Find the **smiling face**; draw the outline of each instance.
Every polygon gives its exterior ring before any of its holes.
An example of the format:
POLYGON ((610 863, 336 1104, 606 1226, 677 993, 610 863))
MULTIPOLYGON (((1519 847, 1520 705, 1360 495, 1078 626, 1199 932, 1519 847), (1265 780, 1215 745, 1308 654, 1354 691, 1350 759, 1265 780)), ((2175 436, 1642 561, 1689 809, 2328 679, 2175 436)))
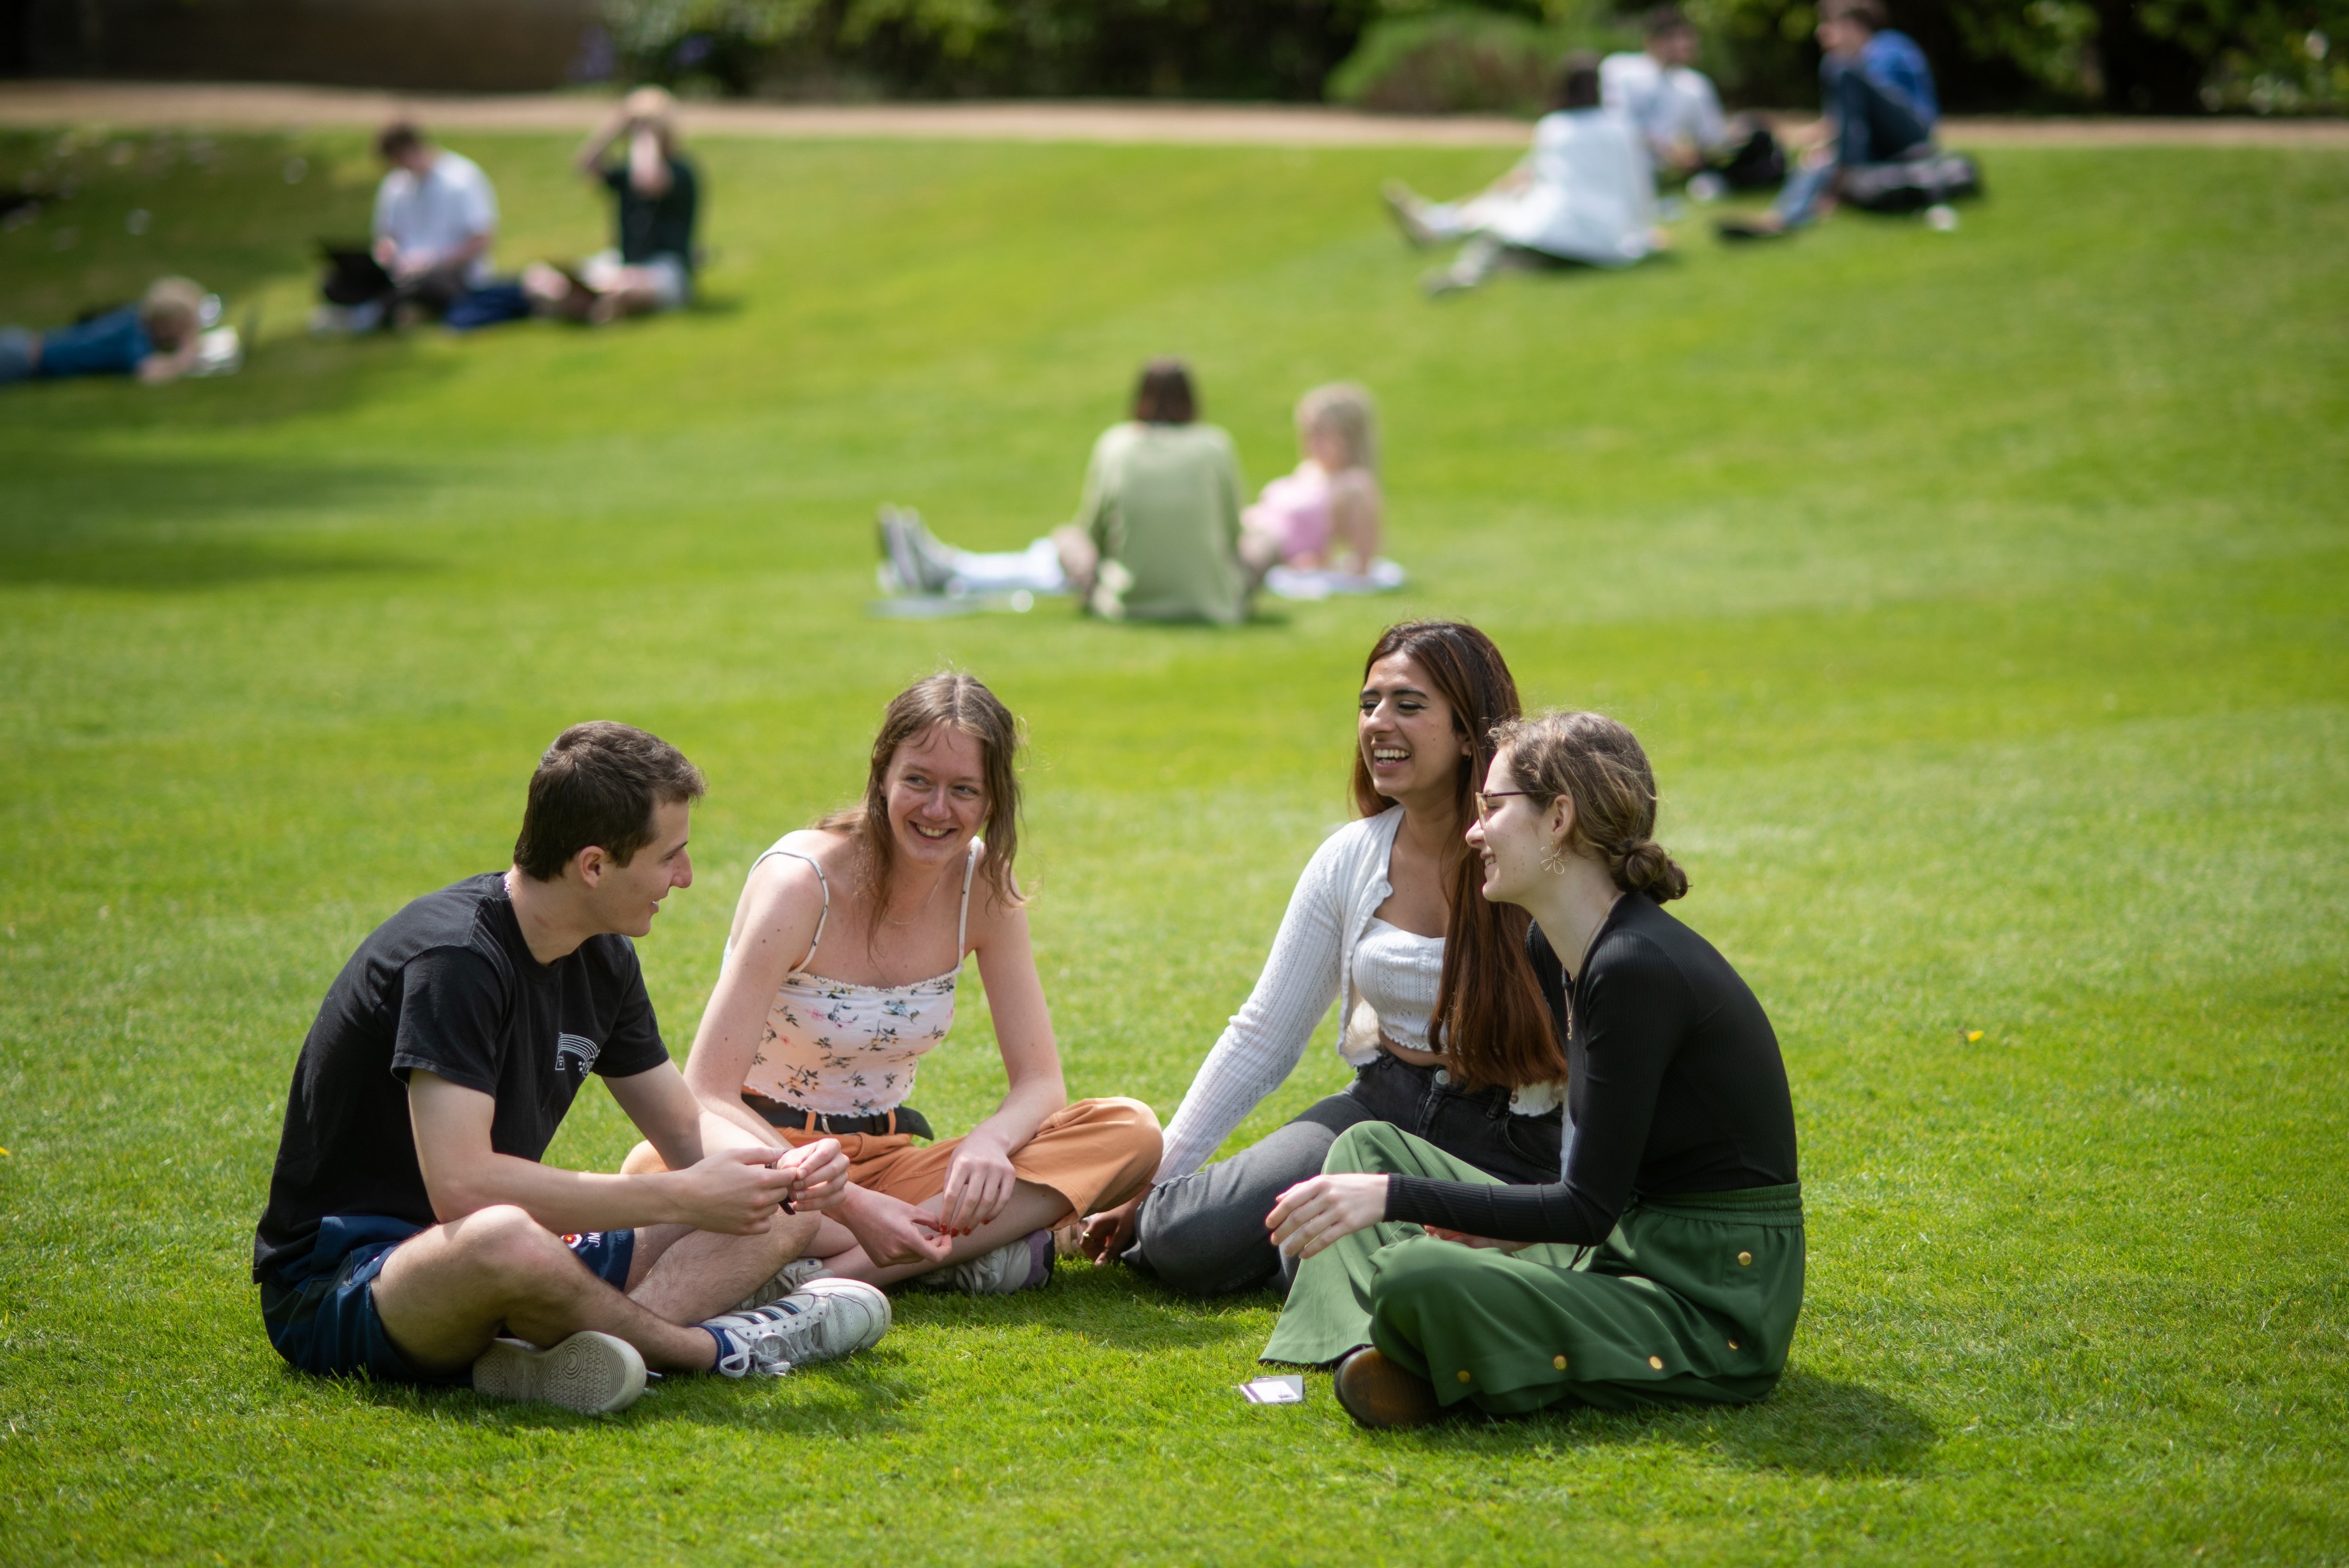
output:
POLYGON ((934 724, 899 745, 885 775, 884 792, 895 850, 913 867, 936 869, 964 854, 985 820, 988 804, 983 748, 979 740, 947 724, 934 724))
POLYGON ((689 803, 680 801, 655 805, 653 837, 622 866, 599 848, 584 849, 575 863, 598 929, 637 939, 648 934, 660 904, 671 889, 690 886, 693 875, 687 847, 689 832, 689 803))
POLYGON ((1453 709, 1410 655, 1397 652, 1371 664, 1359 699, 1358 745, 1376 793, 1414 810, 1452 810, 1461 758, 1470 754, 1469 740, 1455 732, 1453 709))
POLYGON ((1526 794, 1512 770, 1509 753, 1506 749, 1495 754, 1482 786, 1489 809, 1472 822, 1464 834, 1471 851, 1480 857, 1484 867, 1483 896, 1490 902, 1526 905, 1529 894, 1550 878, 1541 861, 1566 841, 1573 808, 1569 798, 1561 796, 1545 807, 1526 794))

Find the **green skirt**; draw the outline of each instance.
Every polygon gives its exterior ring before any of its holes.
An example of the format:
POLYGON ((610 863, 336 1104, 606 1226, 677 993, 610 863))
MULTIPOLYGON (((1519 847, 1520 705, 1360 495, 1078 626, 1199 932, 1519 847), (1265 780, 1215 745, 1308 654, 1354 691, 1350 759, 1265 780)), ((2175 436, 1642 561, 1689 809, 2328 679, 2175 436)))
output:
MULTIPOLYGON (((1302 1263, 1263 1360, 1324 1366, 1367 1344, 1430 1379, 1445 1405, 1467 1399, 1492 1414, 1517 1414, 1565 1401, 1616 1409, 1676 1402, 1741 1403, 1766 1397, 1781 1376, 1800 1308, 1804 1276, 1804 1235, 1799 1184, 1717 1193, 1633 1199, 1607 1241, 1592 1248, 1539 1244, 1511 1253, 1435 1240, 1413 1224, 1389 1222, 1350 1235, 1302 1263)), ((1388 1123, 1352 1127, 1333 1144, 1324 1171, 1398 1173, 1488 1184, 1497 1180, 1388 1123)))

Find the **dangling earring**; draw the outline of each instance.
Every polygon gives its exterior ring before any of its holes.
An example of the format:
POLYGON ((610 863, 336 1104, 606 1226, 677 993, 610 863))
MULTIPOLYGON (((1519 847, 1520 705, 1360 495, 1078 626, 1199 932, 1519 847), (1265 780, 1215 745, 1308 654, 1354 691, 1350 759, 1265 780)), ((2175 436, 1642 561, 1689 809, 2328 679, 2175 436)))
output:
POLYGON ((1564 876, 1569 867, 1559 846, 1554 846, 1541 857, 1539 863, 1544 870, 1555 876, 1564 876))

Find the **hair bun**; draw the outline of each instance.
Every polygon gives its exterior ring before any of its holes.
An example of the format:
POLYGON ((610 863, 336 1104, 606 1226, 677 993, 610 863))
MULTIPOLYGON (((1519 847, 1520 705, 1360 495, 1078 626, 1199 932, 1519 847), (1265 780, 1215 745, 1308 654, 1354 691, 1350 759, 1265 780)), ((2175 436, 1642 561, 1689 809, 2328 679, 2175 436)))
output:
POLYGON ((1614 880, 1626 891, 1645 894, 1660 904, 1685 896, 1690 883, 1685 871, 1653 839, 1628 839, 1619 846, 1614 857, 1614 880))

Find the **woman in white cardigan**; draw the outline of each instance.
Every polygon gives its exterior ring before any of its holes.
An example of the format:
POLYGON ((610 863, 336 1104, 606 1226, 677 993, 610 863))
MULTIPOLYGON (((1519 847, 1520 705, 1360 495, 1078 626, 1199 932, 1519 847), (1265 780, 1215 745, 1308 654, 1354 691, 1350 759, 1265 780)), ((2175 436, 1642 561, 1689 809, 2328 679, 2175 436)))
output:
POLYGON ((1082 1247, 1097 1263, 1122 1258, 1197 1296, 1268 1285, 1281 1272, 1265 1220, 1281 1191, 1317 1174, 1338 1135, 1361 1121, 1390 1121, 1508 1182, 1555 1182, 1561 1168, 1563 1053, 1524 948, 1528 921, 1519 910, 1485 902, 1463 840, 1473 789, 1490 763, 1492 728, 1519 714, 1515 681, 1490 639, 1465 623, 1429 621, 1391 627, 1370 652, 1360 698, 1353 794, 1361 816, 1324 841, 1302 874, 1257 986, 1204 1062, 1174 1119, 1150 1193, 1088 1219, 1082 1247), (1234 1128, 1291 1073, 1333 999, 1344 1022, 1338 1051, 1357 1070, 1354 1082, 1228 1160, 1206 1163, 1234 1128))

